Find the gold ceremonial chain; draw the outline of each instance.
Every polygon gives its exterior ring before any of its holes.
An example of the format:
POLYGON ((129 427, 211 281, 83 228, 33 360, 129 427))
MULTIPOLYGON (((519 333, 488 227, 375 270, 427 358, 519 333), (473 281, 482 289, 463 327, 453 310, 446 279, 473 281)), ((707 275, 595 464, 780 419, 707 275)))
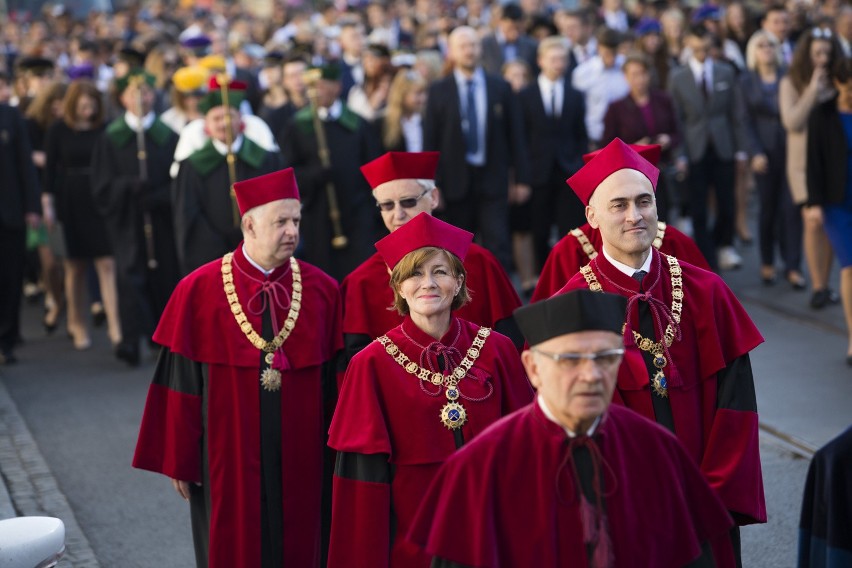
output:
POLYGON ((263 371, 260 380, 263 387, 268 391, 278 391, 281 385, 281 373, 276 369, 271 368, 274 358, 274 352, 282 346, 294 328, 300 312, 302 295, 302 284, 299 264, 294 257, 290 257, 290 266, 292 273, 292 282, 293 294, 288 315, 280 332, 270 341, 264 340, 253 328, 243 311, 233 282, 232 265, 233 253, 227 253, 222 259, 221 270, 224 290, 231 310, 237 323, 249 341, 258 349, 265 352, 264 361, 269 367, 263 371))
MULTIPOLYGON (((664 347, 662 341, 654 341, 643 336, 635 330, 631 330, 636 344, 640 349, 653 354, 653 363, 657 371, 652 380, 652 386, 656 394, 663 398, 667 398, 667 380, 662 370, 668 363, 664 353, 664 347)), ((671 308, 672 318, 676 324, 680 324, 684 298, 683 287, 682 270, 675 256, 665 255, 670 268, 672 291, 672 303, 671 308)), ((591 291, 601 292, 602 288, 590 266, 586 265, 580 269, 591 291)), ((670 322, 664 333, 665 347, 670 347, 674 340, 675 332, 670 322)), ((622 335, 626 327, 626 322, 622 328, 622 335)))
POLYGON ((480 327, 474 340, 460 364, 450 374, 445 376, 440 372, 434 372, 422 367, 408 358, 392 341, 386 334, 376 339, 385 347, 386 352, 402 367, 410 374, 415 375, 423 381, 432 383, 437 386, 443 385, 446 389, 445 394, 448 401, 442 408, 440 414, 441 421, 448 429, 453 430, 460 428, 467 420, 466 409, 459 403, 455 401, 461 396, 457 386, 460 380, 464 378, 479 356, 487 338, 491 332, 490 328, 480 327))
MULTIPOLYGON (((590 260, 593 260, 598 254, 584 232, 579 228, 575 228, 570 231, 569 234, 575 237, 580 244, 584 252, 590 260)), ((658 221, 657 226, 657 232, 653 241, 652 246, 659 250, 662 245, 667 226, 665 222, 658 221)))

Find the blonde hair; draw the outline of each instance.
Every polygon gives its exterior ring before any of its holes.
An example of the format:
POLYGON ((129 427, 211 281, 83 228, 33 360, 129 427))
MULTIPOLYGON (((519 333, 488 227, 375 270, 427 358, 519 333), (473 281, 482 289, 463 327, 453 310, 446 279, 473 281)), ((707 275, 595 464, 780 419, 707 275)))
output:
POLYGON ((780 54, 777 48, 777 43, 770 37, 768 33, 763 30, 757 30, 751 37, 748 42, 746 48, 746 66, 749 70, 756 71, 757 69, 757 46, 758 42, 763 41, 769 42, 773 47, 774 52, 776 56, 775 61, 776 68, 780 67, 781 62, 779 58, 780 54))
POLYGON ((565 38, 561 36, 550 36, 543 39, 539 44, 537 50, 537 56, 540 57, 549 49, 559 48, 566 53, 568 52, 568 45, 565 38))
POLYGON ((443 248, 426 246, 408 253, 398 262, 391 272, 390 285, 394 294, 394 300, 392 308, 396 310, 399 314, 404 316, 410 313, 409 307, 406 301, 401 295, 399 291, 402 282, 413 276, 414 272, 421 267, 429 260, 437 254, 444 254, 448 262, 452 274, 454 278, 462 277, 460 289, 453 299, 450 310, 455 310, 468 303, 471 299, 470 293, 467 287, 466 278, 466 271, 462 262, 457 256, 443 248))
POLYGON ((392 148, 398 146, 403 137, 401 121, 404 115, 404 102, 407 95, 417 89, 426 89, 426 82, 418 73, 408 70, 400 70, 393 79, 389 90, 382 133, 382 141, 385 148, 392 148))

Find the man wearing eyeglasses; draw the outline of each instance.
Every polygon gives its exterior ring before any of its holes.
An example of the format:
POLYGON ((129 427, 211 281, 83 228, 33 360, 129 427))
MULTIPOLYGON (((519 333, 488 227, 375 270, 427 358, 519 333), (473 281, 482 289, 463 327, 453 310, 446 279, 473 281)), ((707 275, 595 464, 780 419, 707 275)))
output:
MULTIPOLYGON (((371 188, 383 221, 389 232, 394 231, 422 212, 431 214, 439 202, 440 191, 433 181, 439 158, 439 152, 408 153, 404 152, 390 152, 362 166, 361 170, 371 188)), ((381 257, 376 253, 344 279, 341 288, 344 305, 344 332, 347 360, 373 340, 401 323, 403 318, 389 308, 393 302, 393 293, 389 285, 389 271, 381 257)), ((520 349, 524 342, 511 317, 513 309, 520 306, 521 302, 505 271, 495 257, 483 247, 472 244, 464 263, 467 271, 467 284, 472 296, 472 301, 458 310, 457 315, 474 323, 493 328, 511 338, 520 349)))
POLYGON ((627 301, 619 295, 577 290, 516 310, 515 319, 531 347, 522 354, 523 365, 538 393, 536 401, 493 425, 450 458, 441 467, 418 511, 408 538, 434 558, 433 568, 524 566, 554 568, 559 566, 632 567, 734 566, 734 556, 726 533, 733 523, 725 508, 676 439, 662 428, 618 405, 610 406, 624 349, 620 335, 627 301))
MULTIPOLYGON (((749 352, 764 340, 740 303, 718 275, 657 251, 652 244, 657 232, 655 189, 660 170, 617 137, 567 181, 586 206, 588 224, 601 232, 602 251, 556 294, 580 288, 620 294, 629 300, 624 325, 625 362, 620 368, 615 400, 672 431, 698 465, 739 526, 767 521, 758 443, 758 413, 749 352)), ((739 531, 731 531, 736 555, 739 551, 739 531)))

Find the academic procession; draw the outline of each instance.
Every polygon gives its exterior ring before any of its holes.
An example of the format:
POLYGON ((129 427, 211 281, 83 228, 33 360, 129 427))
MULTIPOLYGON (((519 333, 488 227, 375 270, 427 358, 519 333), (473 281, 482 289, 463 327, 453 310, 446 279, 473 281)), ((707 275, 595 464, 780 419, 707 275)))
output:
MULTIPOLYGON (((738 275, 768 293, 784 289, 802 313, 824 314, 847 348, 827 355, 842 375, 852 373, 852 152, 852 7, 842 5, 645 2, 417 2, 272 3, 261 7, 222 2, 134 2, 81 16, 62 6, 7 14, 0 74, 0 249, 5 266, 0 282, 0 383, 41 368, 29 345, 66 341, 72 354, 99 352, 119 370, 145 374, 147 395, 140 396, 122 468, 158 482, 183 508, 196 567, 320 568, 743 567, 750 556, 742 528, 771 523, 764 461, 760 349, 776 330, 757 323, 728 282, 738 275), (25 317, 37 311, 37 341, 25 317)), ((852 566, 852 428, 818 450, 796 492, 798 542, 786 565, 833 568, 852 566)))

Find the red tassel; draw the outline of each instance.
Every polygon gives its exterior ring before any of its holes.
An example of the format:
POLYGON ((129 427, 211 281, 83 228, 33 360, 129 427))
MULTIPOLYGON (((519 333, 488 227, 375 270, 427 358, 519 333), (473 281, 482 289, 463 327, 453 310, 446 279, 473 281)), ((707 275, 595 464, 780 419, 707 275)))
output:
POLYGON ((586 544, 593 544, 594 547, 592 552, 591 563, 592 568, 611 568, 614 556, 609 533, 605 525, 605 520, 602 513, 597 510, 584 496, 580 496, 580 514, 583 527, 583 539, 586 544))
POLYGON ((272 367, 280 371, 287 371, 291 369, 291 366, 288 359, 283 350, 280 348, 275 351, 273 359, 272 367))

